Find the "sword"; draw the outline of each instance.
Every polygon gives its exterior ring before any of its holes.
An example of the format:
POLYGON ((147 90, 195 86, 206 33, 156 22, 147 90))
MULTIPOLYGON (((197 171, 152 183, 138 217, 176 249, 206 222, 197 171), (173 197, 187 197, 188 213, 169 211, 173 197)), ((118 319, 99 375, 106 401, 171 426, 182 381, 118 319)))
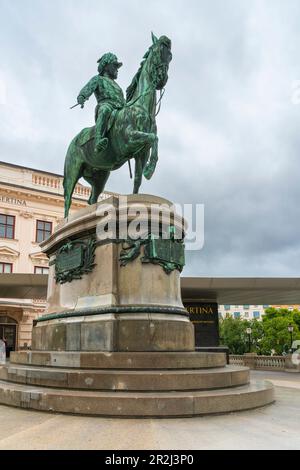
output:
MULTIPOLYGON (((80 103, 78 103, 76 104, 69 108, 72 109, 80 105, 80 103)), ((82 108, 85 106, 82 104, 81 107, 82 108)))

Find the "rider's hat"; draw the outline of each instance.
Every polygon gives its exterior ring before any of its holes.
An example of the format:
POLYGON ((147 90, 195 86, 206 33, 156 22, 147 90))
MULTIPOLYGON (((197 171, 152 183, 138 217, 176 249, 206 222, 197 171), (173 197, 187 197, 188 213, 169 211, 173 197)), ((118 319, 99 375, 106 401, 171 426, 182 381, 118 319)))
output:
POLYGON ((98 67, 98 71, 100 75, 103 73, 105 66, 112 63, 116 63, 119 69, 123 64, 120 62, 119 62, 117 57, 115 54, 108 52, 110 53, 106 53, 96 62, 99 64, 98 67))

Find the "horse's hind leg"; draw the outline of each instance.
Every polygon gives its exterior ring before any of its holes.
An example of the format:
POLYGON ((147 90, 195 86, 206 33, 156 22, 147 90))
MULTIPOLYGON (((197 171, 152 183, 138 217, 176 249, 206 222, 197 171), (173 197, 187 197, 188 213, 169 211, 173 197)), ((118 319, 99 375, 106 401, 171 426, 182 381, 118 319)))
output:
POLYGON ((76 185, 81 176, 82 161, 78 153, 72 152, 69 156, 67 155, 65 164, 63 185, 64 187, 65 211, 64 217, 68 217, 69 212, 72 200, 72 196, 76 185))
POLYGON ((69 179, 64 185, 64 190, 65 208, 64 218, 68 217, 69 212, 71 205, 72 199, 72 195, 76 185, 79 178, 76 178, 76 176, 73 180, 69 179))
POLYGON ((88 176, 84 176, 85 179, 91 184, 92 190, 88 203, 89 205, 95 204, 98 200, 99 195, 103 192, 105 185, 110 174, 110 171, 97 170, 92 177, 88 176))

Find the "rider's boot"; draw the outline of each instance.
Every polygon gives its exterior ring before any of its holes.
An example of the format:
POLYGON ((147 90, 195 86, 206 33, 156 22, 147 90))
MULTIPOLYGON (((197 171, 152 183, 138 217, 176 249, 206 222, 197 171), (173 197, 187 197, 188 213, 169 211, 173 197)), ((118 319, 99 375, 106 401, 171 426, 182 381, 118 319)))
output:
POLYGON ((99 106, 99 107, 96 113, 97 119, 96 118, 95 137, 95 154, 103 151, 107 148, 108 140, 105 136, 107 132, 108 124, 109 119, 111 111, 110 106, 106 105, 99 106))

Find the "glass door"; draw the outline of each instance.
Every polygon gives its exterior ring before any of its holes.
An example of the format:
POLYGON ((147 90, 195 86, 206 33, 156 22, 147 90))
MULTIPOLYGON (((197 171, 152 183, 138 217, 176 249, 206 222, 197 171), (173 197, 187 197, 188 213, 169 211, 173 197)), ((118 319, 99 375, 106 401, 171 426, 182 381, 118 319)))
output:
POLYGON ((16 348, 16 325, 0 324, 0 339, 5 339, 6 341, 6 354, 8 358, 10 353, 10 352, 15 350, 16 348))

